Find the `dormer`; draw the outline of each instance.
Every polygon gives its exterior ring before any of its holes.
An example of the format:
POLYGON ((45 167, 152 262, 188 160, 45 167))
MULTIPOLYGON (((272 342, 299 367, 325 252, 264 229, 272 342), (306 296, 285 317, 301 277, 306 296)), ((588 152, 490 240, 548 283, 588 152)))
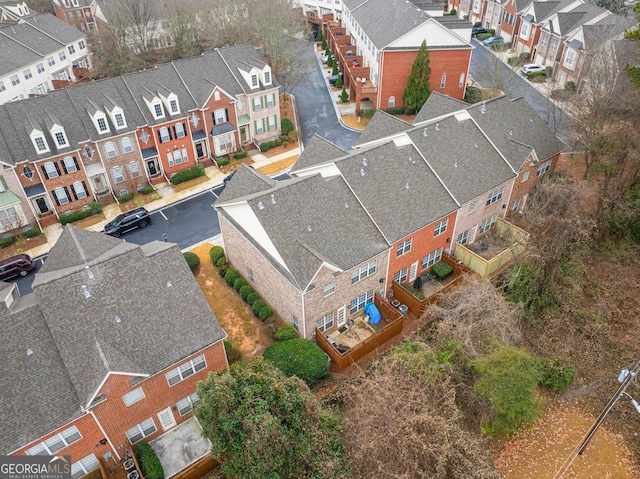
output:
POLYGON ((63 127, 56 123, 54 123, 50 130, 51 135, 53 138, 57 149, 65 148, 70 146, 68 139, 63 127))
POLYGON ((150 101, 144 98, 146 104, 154 118, 157 120, 165 117, 165 113, 162 100, 155 95, 150 101))
POLYGON ((264 68, 262 71, 262 75, 261 80, 264 86, 268 86, 272 85, 272 76, 270 67, 266 64, 264 68))
POLYGON ((50 149, 47 142, 43 132, 37 129, 33 129, 30 134, 31 139, 35 149, 38 154, 50 152, 50 149))
POLYGON ((125 116, 122 108, 116 106, 112 110, 108 111, 110 117, 112 122, 115 126, 116 130, 119 130, 127 127, 125 116))
POLYGON ((160 94, 160 98, 161 97, 166 109, 169 113, 169 115, 175 115, 180 113, 180 109, 177 95, 170 93, 166 96, 160 94))
POLYGON ((92 117, 93 122, 96 129, 99 134, 109 133, 110 131, 109 125, 106 116, 104 112, 100 110, 96 110, 92 117))

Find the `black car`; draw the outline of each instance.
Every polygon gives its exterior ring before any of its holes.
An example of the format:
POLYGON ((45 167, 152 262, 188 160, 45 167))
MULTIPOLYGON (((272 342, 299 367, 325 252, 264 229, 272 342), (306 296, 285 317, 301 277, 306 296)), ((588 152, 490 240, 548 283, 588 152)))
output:
POLYGON ((235 173, 235 171, 233 171, 233 172, 224 178, 223 182, 223 186, 225 186, 226 188, 227 185, 231 180, 235 173))
POLYGON ((104 232, 105 233, 112 236, 117 237, 124 233, 137 228, 145 228, 151 221, 149 213, 145 208, 139 207, 141 208, 136 208, 119 215, 113 220, 105 225, 104 232))
POLYGON ((484 28, 480 27, 473 27, 471 36, 474 37, 475 37, 479 34, 489 33, 488 32, 488 30, 484 28))

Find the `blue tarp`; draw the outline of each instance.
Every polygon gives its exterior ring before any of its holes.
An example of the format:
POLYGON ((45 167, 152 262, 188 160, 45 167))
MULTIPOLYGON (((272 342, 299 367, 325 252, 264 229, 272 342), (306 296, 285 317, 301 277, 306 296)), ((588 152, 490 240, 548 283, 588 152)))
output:
POLYGON ((372 325, 378 324, 381 318, 380 312, 379 312, 377 308, 374 304, 369 302, 370 303, 366 303, 364 310, 365 312, 369 317, 369 323, 372 325))

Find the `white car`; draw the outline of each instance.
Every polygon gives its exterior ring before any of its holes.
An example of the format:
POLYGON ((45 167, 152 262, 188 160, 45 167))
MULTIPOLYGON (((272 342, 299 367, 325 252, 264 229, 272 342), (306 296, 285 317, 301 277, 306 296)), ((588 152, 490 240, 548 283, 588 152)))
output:
POLYGON ((535 64, 526 64, 522 67, 521 71, 525 76, 529 73, 541 72, 546 71, 546 67, 541 65, 535 64))

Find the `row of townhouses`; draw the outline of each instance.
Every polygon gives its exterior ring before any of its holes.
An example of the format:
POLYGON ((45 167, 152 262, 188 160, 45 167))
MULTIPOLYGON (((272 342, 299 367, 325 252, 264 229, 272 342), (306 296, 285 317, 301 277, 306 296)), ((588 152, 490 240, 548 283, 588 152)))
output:
POLYGON ((200 56, 159 65, 151 69, 122 76, 79 84, 38 97, 0 106, 0 162, 3 166, 1 186, 0 226, 3 231, 37 225, 42 227, 57 222, 60 215, 86 208, 93 200, 106 204, 123 194, 132 193, 150 184, 156 185, 168 182, 175 173, 200 163, 211 164, 213 159, 228 156, 249 143, 259 143, 280 136, 279 89, 260 53, 249 44, 208 51, 200 56))
MULTIPOLYGON (((222 371, 228 366, 223 341, 226 336, 177 246, 171 243, 155 242, 140 246, 68 225, 35 278, 32 293, 20 297, 16 284, 0 282, 0 322, 5 340, 0 343, 0 453, 17 455, 71 455, 71 478, 78 479, 101 467, 116 467, 131 445, 143 440, 153 442, 176 429, 193 426, 193 404, 198 402, 195 385, 211 371, 222 371)), ((192 427, 196 435, 189 440, 202 441, 199 427, 192 427)))
POLYGON ((97 0, 50 0, 56 17, 84 33, 103 29, 107 28, 108 24, 107 20, 100 7, 97 0))
POLYGON ((625 65, 628 42, 622 41, 625 29, 633 28, 638 22, 630 17, 622 17, 592 3, 580 0, 451 0, 451 7, 457 9, 457 15, 461 18, 468 18, 474 23, 478 22, 487 29, 491 28, 519 53, 528 53, 530 61, 554 68, 554 78, 562 84, 568 81, 579 83, 583 74, 596 56, 601 56, 596 61, 602 62, 618 56, 625 57, 613 62, 625 65))
POLYGON ((0 42, 2 46, 0 50, 0 104, 25 99, 35 95, 42 95, 54 89, 64 88, 70 84, 86 78, 91 67, 90 53, 85 34, 50 14, 33 14, 25 2, 3 1, 0 4, 0 42))
POLYGON ((502 217, 522 214, 531 190, 540 179, 554 169, 565 147, 524 99, 511 100, 505 97, 472 105, 433 92, 411 125, 378 110, 351 153, 347 152, 316 135, 291 170, 292 179, 278 182, 246 167, 240 169, 216 201, 228 259, 269 303, 306 338, 313 338, 316 328, 327 335, 353 318, 377 294, 388 296, 392 282, 407 283, 428 271, 446 253, 455 253, 455 244, 473 244, 502 217))
POLYGON ((315 11, 307 9, 306 14, 307 21, 322 31, 329 47, 338 61, 350 99, 355 102, 357 110, 361 108, 362 101, 369 100, 375 109, 385 109, 404 106, 402 98, 411 69, 423 40, 427 43, 430 59, 430 90, 463 100, 465 94, 472 49, 470 42, 471 26, 469 22, 461 20, 454 16, 444 16, 441 4, 428 4, 417 6, 409 2, 390 2, 386 0, 344 0, 339 21, 331 13, 317 18, 315 11))

